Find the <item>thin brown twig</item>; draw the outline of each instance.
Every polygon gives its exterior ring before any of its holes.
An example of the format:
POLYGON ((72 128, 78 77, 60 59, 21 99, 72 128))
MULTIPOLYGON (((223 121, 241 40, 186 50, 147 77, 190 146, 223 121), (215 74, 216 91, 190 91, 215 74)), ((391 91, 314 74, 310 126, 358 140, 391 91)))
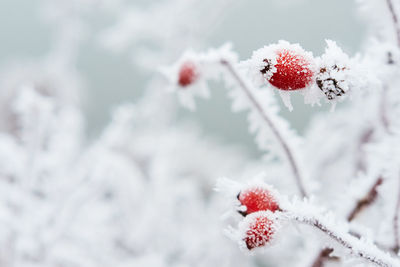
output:
POLYGON ((333 259, 338 259, 335 257, 330 257, 330 255, 334 250, 331 248, 326 248, 322 250, 321 250, 319 254, 315 260, 312 265, 312 267, 323 267, 324 265, 325 259, 328 258, 332 260, 333 259))
POLYGON ((395 241, 395 245, 393 249, 393 250, 396 254, 399 253, 400 247, 400 241, 399 226, 400 208, 400 178, 399 181, 399 188, 396 206, 395 215, 393 221, 393 226, 395 241))
POLYGON ((378 194, 378 190, 377 192, 378 187, 382 184, 383 180, 383 178, 382 177, 378 177, 378 178, 366 195, 366 196, 359 200, 348 216, 347 219, 349 222, 353 221, 357 215, 361 213, 364 209, 370 205, 375 201, 378 194))
POLYGON ((235 69, 229 61, 222 59, 221 64, 225 66, 242 89, 254 107, 271 130, 283 149, 288 159, 299 190, 303 198, 308 196, 308 195, 303 182, 303 177, 301 176, 298 164, 289 145, 285 140, 279 130, 254 96, 246 83, 240 75, 235 69))
POLYGON ((392 0, 386 0, 388 8, 391 14, 392 19, 394 27, 396 32, 397 42, 398 47, 400 48, 400 28, 399 19, 397 13, 395 12, 395 8, 393 4, 392 0))
POLYGON ((363 147, 370 142, 373 137, 375 130, 372 126, 362 132, 358 145, 358 157, 354 174, 356 175, 360 172, 365 172, 366 170, 366 165, 365 158, 366 156, 363 150, 363 147))

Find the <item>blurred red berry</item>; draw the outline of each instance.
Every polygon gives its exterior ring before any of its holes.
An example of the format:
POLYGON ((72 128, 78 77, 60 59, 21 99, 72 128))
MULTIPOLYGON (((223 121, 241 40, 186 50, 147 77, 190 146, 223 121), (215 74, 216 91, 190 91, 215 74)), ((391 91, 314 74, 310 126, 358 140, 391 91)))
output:
POLYGON ((277 88, 283 90, 296 90, 304 88, 308 86, 312 82, 313 78, 312 62, 304 55, 294 50, 286 49, 282 49, 277 51, 276 63, 272 67, 271 65, 272 60, 267 59, 263 60, 267 63, 267 66, 260 72, 265 73, 273 68, 277 69, 276 70, 269 79, 270 83, 277 88))
POLYGON ((197 78, 197 72, 195 64, 191 62, 187 62, 183 63, 179 71, 179 74, 178 83, 180 86, 185 87, 191 85, 197 78))
POLYGON ((246 244, 246 247, 250 250, 255 248, 264 246, 271 242, 276 230, 275 224, 276 222, 272 219, 268 217, 268 213, 264 212, 258 212, 252 214, 245 218, 242 224, 244 228, 242 229, 244 234, 243 240, 246 244))
POLYGON ((268 210, 272 212, 279 210, 279 206, 275 197, 271 191, 267 187, 256 185, 245 189, 241 191, 238 196, 240 203, 246 207, 246 211, 239 211, 244 216, 259 211, 264 211, 268 210))

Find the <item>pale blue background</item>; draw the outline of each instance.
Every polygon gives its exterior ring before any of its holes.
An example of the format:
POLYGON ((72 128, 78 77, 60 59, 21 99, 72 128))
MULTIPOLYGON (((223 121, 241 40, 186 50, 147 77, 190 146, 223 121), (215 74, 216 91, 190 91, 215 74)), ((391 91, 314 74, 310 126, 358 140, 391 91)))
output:
MULTIPOLYGON (((283 0, 277 1, 250 0, 246 1, 237 1, 232 8, 226 10, 226 16, 212 29, 206 42, 211 46, 218 46, 230 40, 243 59, 249 57, 252 51, 266 44, 282 39, 298 43, 318 56, 323 50, 325 38, 337 40, 345 50, 351 54, 355 53, 360 47, 365 34, 365 28, 362 21, 357 18, 355 2, 348 0, 283 0)), ((152 74, 136 69, 126 54, 114 55, 89 39, 84 44, 79 56, 77 67, 84 79, 87 89, 82 105, 88 121, 87 127, 90 135, 95 136, 109 119, 110 109, 122 102, 133 101, 141 95, 146 81, 152 74)), ((38 58, 46 53, 50 47, 51 29, 39 18, 38 1, 24 0, 0 0, 0 63, 3 69, 9 63, 19 59, 38 58)), ((247 127, 244 115, 232 115, 229 110, 229 105, 224 90, 215 90, 213 98, 209 101, 200 101, 198 112, 191 114, 183 111, 180 119, 189 119, 198 122, 204 132, 222 141, 230 144, 234 143, 248 147, 250 151, 255 151, 252 140, 247 133, 247 127)), ((284 109, 283 113, 297 130, 303 131, 312 113, 318 112, 321 108, 304 107, 298 98, 294 101, 295 111, 291 113, 284 109)), ((103 18, 93 18, 93 24, 97 27, 105 26, 110 22, 103 18)), ((146 5, 151 1, 145 1, 146 5)))

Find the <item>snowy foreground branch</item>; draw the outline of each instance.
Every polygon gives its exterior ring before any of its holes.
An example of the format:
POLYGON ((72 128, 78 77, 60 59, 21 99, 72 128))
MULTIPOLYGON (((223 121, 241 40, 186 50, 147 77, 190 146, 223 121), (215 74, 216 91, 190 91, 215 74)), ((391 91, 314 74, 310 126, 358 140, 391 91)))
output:
MULTIPOLYGON (((354 220, 359 214, 376 200, 378 193, 378 187, 382 184, 383 180, 382 176, 378 178, 368 191, 362 198, 358 200, 354 207, 350 212, 347 217, 347 221, 350 222, 354 220)), ((320 252, 314 261, 312 265, 312 267, 318 267, 323 266, 324 261, 329 258, 330 254, 334 251, 330 248, 326 248, 320 251, 320 252)))
POLYGON ((280 233, 286 231, 282 229, 286 222, 294 222, 307 225, 321 232, 330 239, 328 247, 336 248, 340 248, 352 256, 361 258, 371 263, 381 266, 387 267, 400 265, 399 259, 395 259, 387 252, 385 252, 376 247, 371 240, 356 237, 349 233, 349 226, 345 223, 338 223, 331 213, 325 214, 321 209, 306 201, 300 201, 296 200, 290 201, 285 197, 279 194, 275 189, 268 185, 263 183, 250 183, 247 185, 236 184, 227 180, 220 180, 217 191, 228 192, 228 195, 234 196, 235 192, 239 190, 236 205, 238 212, 245 217, 239 224, 238 230, 231 229, 229 235, 235 240, 239 242, 241 248, 252 251, 264 248, 275 244, 279 238, 280 233))
POLYGON ((286 215, 291 219, 301 223, 306 224, 314 227, 321 231, 330 238, 345 248, 348 249, 351 255, 357 256, 377 265, 386 267, 395 266, 400 266, 400 261, 391 257, 389 253, 384 252, 379 249, 374 245, 361 240, 353 236, 346 232, 341 231, 334 228, 334 225, 325 222, 323 218, 314 217, 314 216, 309 217, 302 214, 298 214, 295 212, 290 212, 286 215))

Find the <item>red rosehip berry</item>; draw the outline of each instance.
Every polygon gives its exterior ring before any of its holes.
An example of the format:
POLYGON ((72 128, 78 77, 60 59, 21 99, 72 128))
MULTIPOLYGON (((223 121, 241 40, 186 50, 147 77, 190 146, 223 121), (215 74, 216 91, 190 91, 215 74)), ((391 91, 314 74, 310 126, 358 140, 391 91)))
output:
POLYGON ((247 249, 251 250, 258 247, 262 247, 268 244, 270 244, 276 232, 276 220, 270 216, 269 217, 270 213, 261 211, 260 212, 254 213, 248 216, 241 222, 240 229, 243 235, 242 238, 246 245, 247 249))
POLYGON ((242 205, 246 207, 246 211, 238 211, 244 216, 259 211, 264 211, 268 210, 274 212, 280 209, 275 196, 271 189, 266 186, 259 185, 255 185, 247 188, 241 191, 238 195, 238 199, 242 205))
POLYGON ((282 90, 295 90, 302 89, 308 86, 312 82, 314 73, 312 68, 313 64, 310 59, 301 53, 290 49, 284 48, 276 51, 276 56, 274 65, 272 59, 263 59, 268 64, 260 72, 264 74, 272 69, 274 69, 271 76, 268 79, 270 83, 275 87, 282 90))
POLYGON ((190 86, 188 85, 194 84, 192 83, 196 81, 198 74, 197 75, 196 65, 192 62, 188 61, 184 63, 183 63, 179 71, 178 78, 178 84, 183 87, 190 86))

